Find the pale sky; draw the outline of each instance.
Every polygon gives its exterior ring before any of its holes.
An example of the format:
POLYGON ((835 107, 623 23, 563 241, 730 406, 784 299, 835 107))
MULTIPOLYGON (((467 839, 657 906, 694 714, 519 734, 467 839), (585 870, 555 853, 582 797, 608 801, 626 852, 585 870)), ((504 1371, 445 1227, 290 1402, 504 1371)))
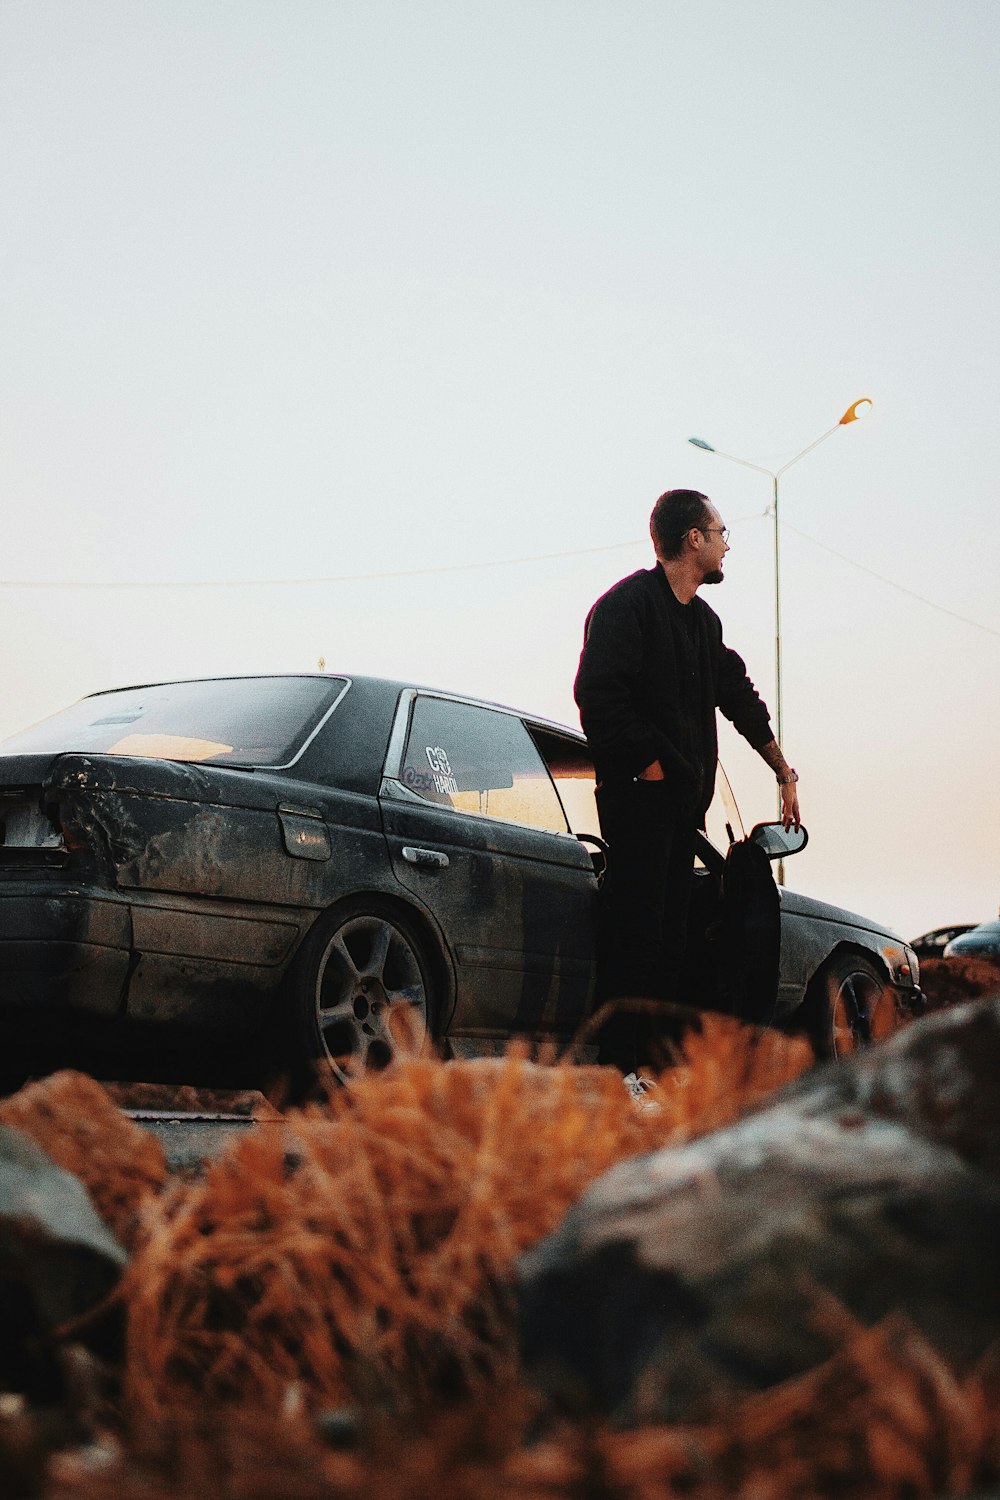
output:
MULTIPOLYGON (((810 847, 787 866, 790 885, 916 933, 934 925, 995 917, 1000 896, 1000 609, 997 598, 1000 347, 1000 6, 993 0, 704 0, 699 4, 548 0, 453 3, 373 0, 3 0, 0 4, 0 489, 6 526, 0 571, 0 735, 100 688, 167 677, 315 669, 384 673, 495 698, 576 724, 571 692, 586 609, 617 578, 652 561, 645 535, 652 501, 668 486, 706 489, 734 530, 724 584, 705 593, 773 708, 773 571, 768 479, 690 447, 688 436, 775 468, 831 426, 858 396, 875 402, 867 421, 839 430, 784 478, 781 493, 785 751, 797 770, 810 847)), ((773 780, 745 743, 726 734, 722 752, 748 825, 773 815, 773 780)))

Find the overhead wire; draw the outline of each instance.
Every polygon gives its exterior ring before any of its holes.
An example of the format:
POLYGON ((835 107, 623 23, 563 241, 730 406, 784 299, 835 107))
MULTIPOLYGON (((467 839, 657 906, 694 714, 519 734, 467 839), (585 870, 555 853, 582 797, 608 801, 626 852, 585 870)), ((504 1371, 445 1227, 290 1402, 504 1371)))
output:
POLYGON ((302 587, 338 583, 371 581, 465 572, 591 555, 636 547, 640 542, 628 541, 596 547, 452 564, 439 564, 418 568, 278 579, 220 580, 153 580, 149 581, 119 580, 77 581, 71 580, 33 581, 0 580, 0 589, 50 590, 195 589, 236 589, 302 587))
POLYGON ((790 530, 800 537, 852 567, 888 586, 956 620, 1000 639, 1000 630, 972 619, 939 603, 863 564, 814 537, 783 519, 780 523, 781 528, 790 530))
MULTIPOLYGON (((509 558, 489 558, 478 561, 394 570, 381 570, 357 573, 276 579, 222 580, 0 580, 0 589, 45 590, 206 589, 233 589, 301 587, 338 583, 372 581, 463 572, 588 556, 629 549, 648 544, 648 537, 593 547, 523 555, 509 558)), ((734 524, 759 518, 756 514, 739 518, 734 524)))
MULTIPOLYGON (((452 574, 593 556, 637 548, 648 539, 637 539, 591 547, 451 564, 437 564, 424 567, 277 579, 219 580, 24 580, 0 579, 0 591, 37 591, 206 590, 304 587, 452 574)), ((1000 630, 964 615, 906 586, 834 548, 782 518, 781 526, 846 564, 926 606, 984 633, 1000 638, 1000 630)), ((767 509, 735 519, 734 525, 766 518, 772 511, 767 509)))

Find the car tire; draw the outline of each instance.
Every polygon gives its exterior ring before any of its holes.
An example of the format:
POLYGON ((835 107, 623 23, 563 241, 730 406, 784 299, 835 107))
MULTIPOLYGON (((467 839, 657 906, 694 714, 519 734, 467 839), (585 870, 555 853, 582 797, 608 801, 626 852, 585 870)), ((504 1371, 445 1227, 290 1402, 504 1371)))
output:
POLYGON ((873 959, 855 951, 845 950, 832 956, 816 975, 811 985, 807 1005, 808 1031, 818 1058, 833 1059, 848 1056, 859 1048, 884 1039, 897 1030, 905 1018, 899 994, 873 959))
POLYGON ((317 919, 300 948, 291 978, 297 1015, 300 1058, 321 1085, 329 1081, 344 1085, 364 1072, 382 1070, 398 1057, 419 1055, 425 1049, 433 1028, 434 990, 432 971, 424 946, 412 922, 389 904, 361 898, 342 903, 317 919))

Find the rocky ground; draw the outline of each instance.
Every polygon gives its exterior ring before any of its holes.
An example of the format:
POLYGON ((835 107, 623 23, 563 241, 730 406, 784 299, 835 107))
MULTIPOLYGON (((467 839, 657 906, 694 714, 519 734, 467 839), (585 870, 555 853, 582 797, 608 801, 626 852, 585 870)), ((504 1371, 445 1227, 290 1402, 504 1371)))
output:
POLYGON ((816 1070, 805 1042, 710 1017, 644 1099, 632 1100, 612 1070, 535 1065, 515 1053, 497 1063, 412 1062, 237 1138, 197 1173, 170 1171, 158 1140, 120 1112, 111 1092, 81 1074, 56 1074, 0 1103, 0 1491, 11 1500, 303 1499, 358 1496, 733 1497, 944 1497, 983 1493, 1000 1482, 1000 998, 1000 971, 939 960, 924 971, 933 1012, 858 1058, 816 1070))

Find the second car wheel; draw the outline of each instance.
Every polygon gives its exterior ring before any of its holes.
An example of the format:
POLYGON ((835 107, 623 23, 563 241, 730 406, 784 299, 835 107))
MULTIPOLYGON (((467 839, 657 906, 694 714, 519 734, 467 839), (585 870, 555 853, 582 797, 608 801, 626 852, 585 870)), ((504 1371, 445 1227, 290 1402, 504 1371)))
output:
POLYGON ((834 955, 818 973, 812 983, 808 1017, 810 1034, 818 1056, 825 1058, 843 1057, 870 1043, 884 1039, 895 1031, 903 1021, 898 994, 873 959, 859 953, 846 951, 834 955))
POLYGON ((432 986, 430 967, 418 936, 404 916, 372 899, 347 902, 318 918, 305 940, 296 963, 293 981, 302 1042, 318 1073, 345 1084, 366 1070, 383 1070, 396 1056, 419 1054, 431 1030, 432 986))

